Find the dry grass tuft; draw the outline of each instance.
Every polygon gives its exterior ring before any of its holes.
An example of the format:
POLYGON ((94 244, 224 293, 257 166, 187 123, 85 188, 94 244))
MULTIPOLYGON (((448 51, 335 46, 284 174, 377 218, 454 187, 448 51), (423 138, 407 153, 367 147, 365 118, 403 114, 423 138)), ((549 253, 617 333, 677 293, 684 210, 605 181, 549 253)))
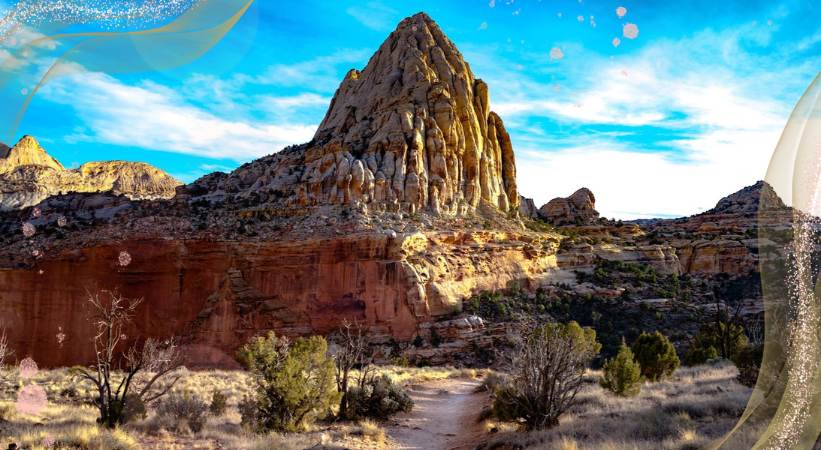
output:
POLYGON ((387 439, 386 433, 384 429, 377 423, 373 421, 369 420, 364 420, 359 422, 359 426, 361 431, 362 436, 367 440, 371 441, 378 444, 382 444, 386 443, 387 439))

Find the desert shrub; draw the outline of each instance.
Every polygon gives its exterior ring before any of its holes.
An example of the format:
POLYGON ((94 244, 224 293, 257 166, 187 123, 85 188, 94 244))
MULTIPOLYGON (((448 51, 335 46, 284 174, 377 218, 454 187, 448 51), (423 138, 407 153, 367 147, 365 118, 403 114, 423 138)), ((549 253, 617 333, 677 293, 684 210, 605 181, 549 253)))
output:
POLYGON ((552 323, 534 327, 525 327, 526 332, 516 344, 514 349, 508 356, 508 370, 510 374, 510 381, 498 389, 495 395, 493 410, 498 419, 521 422, 527 429, 545 428, 558 425, 560 416, 576 403, 576 395, 581 387, 585 368, 598 353, 601 347, 592 328, 583 328, 574 321, 566 324, 552 323))
POLYGON ((754 387, 757 381, 761 362, 763 357, 763 345, 759 344, 750 344, 745 347, 738 353, 733 361, 737 367, 739 372, 737 379, 740 384, 749 387, 754 387))
POLYGON ((267 336, 254 338, 240 350, 239 357, 255 375, 257 395, 255 399, 258 410, 253 417, 248 418, 254 422, 248 424, 260 431, 291 431, 299 429, 309 424, 322 415, 327 414, 340 397, 336 389, 334 361, 327 356, 328 347, 326 340, 319 336, 296 339, 292 344, 270 332, 267 336))
POLYGON ((259 422, 259 408, 257 400, 253 397, 249 396, 245 396, 242 400, 239 401, 237 406, 241 419, 241 426, 248 428, 255 428, 259 422))
POLYGON ((207 419, 208 405, 190 392, 186 390, 181 392, 173 392, 161 401, 157 408, 157 415, 161 417, 165 417, 173 419, 178 428, 182 425, 187 425, 188 429, 196 433, 201 431, 207 419))
POLYGON ((348 405, 345 416, 349 419, 359 419, 363 418, 386 419, 400 412, 410 412, 413 407, 413 401, 404 389, 399 385, 395 383, 388 377, 383 375, 369 380, 361 386, 351 387, 348 392, 348 405))
POLYGON ((719 357, 731 360, 734 360, 737 356, 748 344, 748 340, 742 326, 721 321, 720 322, 707 324, 701 328, 694 338, 689 349, 685 354, 685 363, 688 365, 697 365, 719 357))
POLYGON ((147 409, 144 401, 137 395, 130 394, 126 397, 122 415, 123 423, 128 423, 136 420, 145 419, 147 415, 147 409))
POLYGON ((603 367, 603 376, 600 381, 601 386, 620 396, 635 396, 640 392, 642 380, 642 368, 639 363, 634 360, 634 354, 627 345, 623 342, 620 347, 618 354, 614 357, 606 361, 603 367))
POLYGON ((504 375, 497 372, 490 372, 482 381, 480 385, 476 387, 476 392, 488 392, 493 393, 498 390, 500 386, 504 385, 506 381, 506 377, 504 375))
POLYGON ((212 394, 212 398, 209 407, 209 411, 212 416, 217 417, 221 416, 224 414, 227 407, 227 397, 220 390, 215 390, 212 394))
POLYGON ((659 381, 670 376, 678 367, 680 362, 674 346, 667 337, 657 331, 653 333, 642 333, 633 344, 632 349, 635 359, 641 367, 641 375, 651 382, 659 381))

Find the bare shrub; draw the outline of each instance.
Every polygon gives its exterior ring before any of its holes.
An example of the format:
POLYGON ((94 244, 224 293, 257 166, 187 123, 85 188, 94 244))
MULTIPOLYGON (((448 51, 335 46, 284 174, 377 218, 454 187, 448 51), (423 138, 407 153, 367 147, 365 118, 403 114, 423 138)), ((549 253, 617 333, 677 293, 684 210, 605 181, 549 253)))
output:
POLYGON ((127 422, 128 399, 136 399, 145 404, 156 400, 166 394, 180 378, 179 374, 162 388, 156 391, 151 391, 157 381, 180 368, 180 351, 174 338, 163 341, 148 339, 141 346, 136 342, 123 352, 122 348, 125 340, 124 328, 130 321, 141 299, 128 299, 114 291, 100 291, 95 293, 88 293, 88 302, 92 309, 88 319, 96 331, 93 341, 96 362, 90 368, 78 367, 73 370, 83 379, 92 383, 97 391, 95 402, 100 414, 98 422, 110 428, 127 422))
POLYGON ((349 417, 348 405, 351 397, 350 391, 351 375, 355 369, 359 369, 359 375, 356 381, 359 391, 365 389, 365 385, 369 383, 373 370, 371 364, 373 358, 363 329, 358 323, 345 320, 342 325, 329 339, 331 343, 331 352, 334 359, 335 369, 335 378, 337 389, 342 395, 340 402, 339 417, 349 417))
POLYGON ((494 412, 499 419, 520 421, 527 430, 550 427, 558 425, 560 416, 576 403, 576 396, 582 385, 585 367, 598 354, 600 347, 593 329, 580 327, 575 321, 566 324, 550 323, 540 326, 529 326, 524 328, 531 330, 520 339, 514 351, 509 354, 508 363, 508 370, 511 376, 510 381, 496 392, 494 404, 494 412))
POLYGON ((8 342, 8 339, 5 328, 0 327, 0 369, 4 366, 7 359, 13 355, 13 352, 8 342))

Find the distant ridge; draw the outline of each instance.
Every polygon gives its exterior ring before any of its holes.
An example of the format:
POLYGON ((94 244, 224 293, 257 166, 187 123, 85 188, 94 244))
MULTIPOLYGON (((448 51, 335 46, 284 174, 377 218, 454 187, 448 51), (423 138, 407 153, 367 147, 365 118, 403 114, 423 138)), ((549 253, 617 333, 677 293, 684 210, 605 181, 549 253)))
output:
POLYGON ((25 136, 11 148, 0 143, 0 210, 8 210, 19 209, 35 205, 51 196, 72 192, 109 192, 125 195, 132 199, 146 199, 169 198, 174 196, 176 188, 180 183, 168 174, 150 165, 144 163, 120 161, 89 162, 76 169, 68 170, 58 161, 44 150, 33 136, 25 136))

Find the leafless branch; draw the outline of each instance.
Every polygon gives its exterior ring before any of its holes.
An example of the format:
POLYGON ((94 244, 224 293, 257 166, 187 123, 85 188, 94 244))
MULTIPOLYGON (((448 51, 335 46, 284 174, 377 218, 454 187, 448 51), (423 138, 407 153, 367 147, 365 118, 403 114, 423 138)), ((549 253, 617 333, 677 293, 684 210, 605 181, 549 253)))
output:
POLYGON ((148 338, 140 347, 137 338, 129 348, 123 350, 121 345, 127 338, 124 333, 125 328, 132 318, 142 299, 127 299, 115 291, 87 292, 90 307, 89 322, 95 329, 95 335, 92 340, 95 352, 95 363, 89 368, 75 368, 79 377, 92 383, 97 391, 97 404, 100 414, 99 422, 111 427, 121 424, 127 419, 124 414, 126 403, 134 398, 143 402, 150 402, 166 394, 177 381, 179 376, 158 392, 153 392, 152 388, 157 381, 180 367, 181 357, 178 344, 173 338, 163 341, 148 338))
POLYGON ((0 369, 4 365, 6 360, 13 354, 13 352, 9 344, 8 339, 5 328, 0 328, 0 369))

